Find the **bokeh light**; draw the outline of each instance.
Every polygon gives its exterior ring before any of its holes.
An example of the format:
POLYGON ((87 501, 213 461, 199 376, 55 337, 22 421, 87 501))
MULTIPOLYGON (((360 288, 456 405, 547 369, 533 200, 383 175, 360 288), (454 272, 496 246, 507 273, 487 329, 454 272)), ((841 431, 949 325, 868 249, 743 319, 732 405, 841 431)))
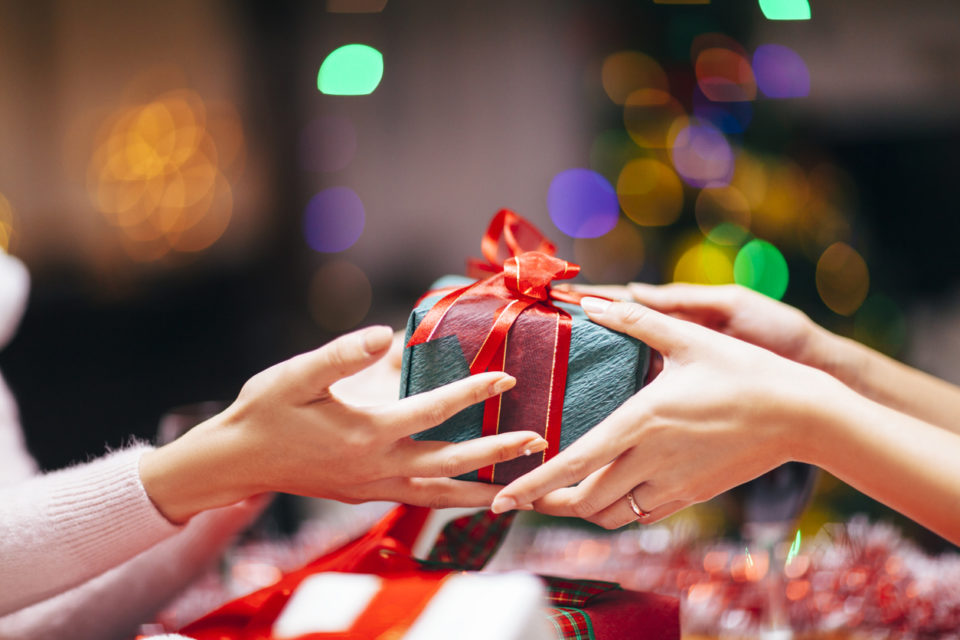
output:
POLYGON ((0 249, 6 252, 10 251, 13 236, 14 222, 14 214, 13 209, 8 199, 0 192, 0 249))
POLYGON ((601 72, 601 80, 605 91, 614 104, 623 105, 628 97, 634 91, 642 89, 652 89, 664 92, 669 92, 669 86, 667 76, 660 64, 648 55, 635 51, 622 51, 607 56, 602 65, 601 72))
POLYGON ((632 160, 641 157, 647 157, 654 152, 640 148, 623 128, 603 131, 595 138, 590 148, 589 163, 590 168, 599 173, 612 182, 616 182, 623 166, 632 160))
POLYGON ((617 223, 620 211, 616 193, 610 182, 597 172, 588 169, 576 168, 563 171, 556 175, 551 182, 547 196, 547 204, 551 219, 559 230, 572 237, 579 238, 595 238, 608 233, 617 223))
POLYGON ((87 169, 88 192, 96 207, 111 224, 119 228, 123 247, 135 261, 158 260, 170 251, 197 252, 207 248, 219 239, 229 224, 233 207, 232 188, 224 170, 237 177, 242 167, 245 147, 239 117, 231 104, 215 103, 209 108, 194 91, 181 89, 167 92, 148 102, 121 109, 106 120, 99 133, 87 169))
POLYGON ((749 203, 744 195, 735 186, 712 186, 706 187, 700 191, 697 197, 694 208, 697 223, 704 236, 708 234, 716 227, 721 224, 730 223, 746 229, 750 228, 751 215, 749 203))
POLYGON ((759 0, 759 4, 762 12, 767 19, 772 20, 809 20, 811 17, 811 12, 808 0, 759 0))
POLYGON ((883 294, 875 293, 869 295, 857 311, 854 317, 854 337, 859 341, 873 348, 892 356, 897 355, 903 348, 906 342, 907 334, 907 324, 904 314, 895 301, 883 294))
POLYGON ((787 263, 781 252, 771 243, 758 239, 753 239, 744 245, 737 254, 734 263, 734 279, 736 283, 764 294, 775 299, 781 299, 786 291, 789 279, 789 273, 787 263))
POLYGON ((683 206, 683 185, 673 169, 658 160, 647 158, 632 160, 624 166, 618 178, 616 190, 620 205, 627 216, 639 225, 648 226, 662 226, 671 224, 678 218, 683 206))
POLYGON ((729 284, 734 282, 733 263, 737 251, 733 247, 721 245, 704 239, 698 234, 692 234, 679 243, 677 248, 674 252, 675 257, 672 272, 672 281, 677 282, 686 282, 700 284, 729 284))
POLYGON ((307 205, 304 216, 304 232, 308 245, 316 251, 330 253, 346 250, 355 244, 363 232, 365 221, 365 211, 361 199, 351 188, 343 186, 326 188, 314 196, 307 205))
POLYGON ((372 303, 372 290, 370 282, 364 271, 354 264, 344 260, 334 260, 320 267, 312 279, 309 291, 309 306, 312 317, 319 327, 331 332, 339 332, 349 330, 357 326, 366 316, 372 303))
POLYGON ((686 113, 679 101, 667 92, 654 89, 641 89, 630 93, 624 104, 624 123, 627 131, 636 144, 645 148, 666 148, 668 144, 668 133, 672 124, 686 113))
POLYGON ((694 87, 692 99, 693 109, 693 115, 702 120, 709 122, 725 134, 740 134, 746 130, 753 117, 753 107, 751 102, 714 102, 705 96, 699 87, 694 87))
POLYGON ((332 172, 340 170, 347 166, 355 156, 357 148, 357 134, 356 129, 350 119, 343 116, 329 115, 315 118, 302 130, 299 139, 300 164, 303 170, 317 172, 332 172))
POLYGON ((757 86, 753 71, 746 57, 735 51, 726 48, 714 47, 701 51, 696 58, 694 67, 698 86, 706 97, 715 102, 741 102, 756 99, 757 86))
POLYGON ((389 0, 326 0, 326 11, 332 13, 377 13, 382 12, 389 0))
POLYGON ((768 180, 766 168, 762 160, 756 155, 742 148, 736 151, 734 172, 730 185, 735 187, 746 199, 752 211, 761 206, 766 198, 768 180))
POLYGON ((792 98, 809 96, 810 90, 810 75, 807 67, 800 55, 786 46, 775 44, 767 44, 758 46, 754 53, 752 64, 758 88, 766 96, 772 98, 792 98))
POLYGON ((574 242, 574 256, 576 263, 580 265, 583 276, 590 281, 596 283, 623 283, 636 279, 644 264, 645 252, 643 238, 639 229, 625 218, 621 217, 614 228, 608 233, 596 238, 577 238, 574 242))
POLYGON ((794 241, 795 231, 801 219, 805 214, 805 209, 809 196, 809 183, 805 171, 796 163, 786 158, 769 159, 765 168, 766 181, 763 200, 754 207, 752 229, 756 235, 784 241, 794 241))
POLYGON ((869 272, 865 260, 854 248, 843 242, 836 242, 828 247, 818 261, 816 268, 816 288, 825 305, 839 315, 848 316, 856 312, 865 299, 869 290, 869 272))
POLYGON ((383 77, 383 55, 376 49, 366 44, 348 44, 335 49, 326 57, 320 67, 317 78, 317 86, 320 92, 329 95, 368 95, 376 89, 383 77))
POLYGON ((837 241, 849 241, 852 234, 852 228, 847 213, 857 210, 858 199, 855 185, 850 175, 832 163, 821 163, 808 172, 809 192, 809 199, 799 219, 798 231, 803 251, 811 260, 816 261, 827 246, 837 241))
POLYGON ((722 132, 709 123, 695 118, 679 118, 672 126, 668 134, 671 158, 675 169, 687 184, 696 187, 715 186, 729 184, 734 171, 734 157, 732 149, 722 132))

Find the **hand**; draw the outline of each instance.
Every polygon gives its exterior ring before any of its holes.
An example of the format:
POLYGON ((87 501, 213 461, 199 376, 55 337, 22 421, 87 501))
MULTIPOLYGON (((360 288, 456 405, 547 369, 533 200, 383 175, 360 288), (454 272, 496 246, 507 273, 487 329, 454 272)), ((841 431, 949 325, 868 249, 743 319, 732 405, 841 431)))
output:
POLYGON ((341 379, 331 385, 330 390, 338 399, 354 406, 375 406, 389 403, 398 400, 399 394, 402 358, 404 347, 404 332, 396 332, 386 355, 361 371, 341 379))
POLYGON ((830 385, 843 386, 827 374, 791 361, 741 341, 631 303, 585 298, 581 304, 593 321, 642 340, 664 355, 664 367, 660 375, 594 428, 547 463, 504 487, 492 505, 496 513, 532 502, 537 510, 554 515, 582 517, 609 529, 637 520, 626 497, 630 491, 641 510, 649 514, 641 520, 650 524, 692 503, 704 501, 792 459, 813 400, 830 385))
POLYGON ((634 300, 654 310, 693 322, 763 348, 789 359, 821 369, 825 368, 825 360, 822 356, 821 342, 825 333, 800 310, 739 285, 702 285, 679 283, 657 286, 639 283, 632 283, 625 287, 634 300))
POLYGON ((331 384, 365 369, 384 356, 393 338, 388 327, 375 327, 346 335, 319 349, 295 357, 255 375, 244 386, 235 402, 220 414, 196 427, 174 442, 143 455, 140 470, 143 486, 160 511, 173 522, 183 522, 200 511, 233 503, 261 492, 278 491, 354 503, 369 500, 389 500, 436 507, 488 505, 496 492, 496 486, 448 479, 474 469, 545 449, 547 442, 534 432, 515 432, 458 443, 415 441, 407 436, 438 424, 467 407, 514 387, 515 379, 501 372, 482 373, 425 393, 373 407, 358 407, 345 403, 331 391, 331 384))

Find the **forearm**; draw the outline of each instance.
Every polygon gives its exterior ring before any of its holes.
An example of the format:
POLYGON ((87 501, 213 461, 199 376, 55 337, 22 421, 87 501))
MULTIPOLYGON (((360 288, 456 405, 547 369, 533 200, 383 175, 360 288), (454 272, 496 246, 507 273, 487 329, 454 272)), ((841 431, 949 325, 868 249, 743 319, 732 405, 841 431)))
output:
POLYGON ((909 517, 955 543, 960 543, 960 436, 875 402, 838 385, 818 399, 814 406, 809 407, 809 426, 799 431, 795 458, 819 466, 859 490, 909 517))
POLYGON ((94 462, 33 478, 0 490, 0 616, 71 588, 129 559, 180 530, 154 509, 140 483, 137 467, 143 448, 120 452, 94 462))
POLYGON ((809 364, 826 371, 857 392, 876 402, 934 425, 960 434, 960 388, 933 376, 908 366, 871 349, 853 340, 834 335, 818 327, 816 337, 811 341, 812 345, 809 364))

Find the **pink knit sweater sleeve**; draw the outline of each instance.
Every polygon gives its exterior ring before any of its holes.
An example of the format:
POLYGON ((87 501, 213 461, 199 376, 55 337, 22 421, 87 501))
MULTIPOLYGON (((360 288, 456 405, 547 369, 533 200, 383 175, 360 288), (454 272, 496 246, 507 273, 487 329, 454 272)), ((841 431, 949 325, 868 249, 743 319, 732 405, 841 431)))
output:
POLYGON ((66 590, 130 559, 181 529, 167 521, 152 504, 140 482, 138 465, 145 448, 138 447, 120 451, 89 463, 34 477, 0 489, 0 616, 66 590))

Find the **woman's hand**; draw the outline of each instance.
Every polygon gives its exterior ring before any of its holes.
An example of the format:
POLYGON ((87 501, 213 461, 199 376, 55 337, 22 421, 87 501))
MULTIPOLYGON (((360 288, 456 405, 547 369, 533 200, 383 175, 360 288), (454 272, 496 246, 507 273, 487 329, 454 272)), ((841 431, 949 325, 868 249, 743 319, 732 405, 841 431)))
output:
POLYGON ((638 519, 626 496, 630 492, 648 522, 654 522, 690 504, 706 500, 794 458, 799 453, 805 418, 809 412, 810 398, 840 383, 827 375, 741 341, 632 303, 585 298, 581 304, 593 321, 641 339, 662 354, 664 361, 662 373, 612 414, 553 459, 502 489, 492 506, 499 513, 532 502, 537 510, 550 514, 585 518, 610 529, 638 519))
POLYGON ((373 327, 343 336, 317 350, 294 357, 257 374, 246 383, 235 402, 223 412, 191 430, 174 442, 143 455, 140 469, 143 486, 160 511, 173 522, 183 522, 202 510, 226 505, 262 492, 275 491, 353 502, 391 500, 436 507, 457 506, 483 506, 489 504, 499 487, 449 478, 487 465, 545 449, 547 442, 534 432, 515 432, 458 443, 415 441, 407 436, 438 424, 465 408, 512 388, 516 381, 505 373, 486 373, 472 376, 432 391, 377 406, 361 407, 348 404, 331 391, 332 384, 369 367, 387 353, 394 334, 388 327, 373 327))

